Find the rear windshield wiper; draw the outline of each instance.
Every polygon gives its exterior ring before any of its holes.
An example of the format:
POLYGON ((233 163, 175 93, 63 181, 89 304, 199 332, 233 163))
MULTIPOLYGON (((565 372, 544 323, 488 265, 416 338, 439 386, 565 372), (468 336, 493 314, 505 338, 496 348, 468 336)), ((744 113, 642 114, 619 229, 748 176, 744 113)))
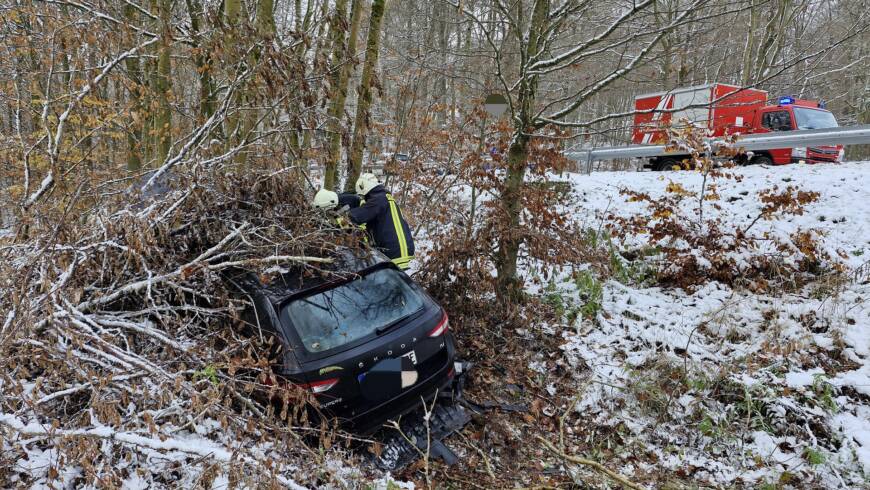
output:
POLYGON ((392 329, 398 325, 400 324, 401 320, 390 323, 390 324, 387 325, 379 327, 375 330, 378 335, 380 335, 392 329))
POLYGON ((419 313, 423 309, 421 308, 400 318, 389 324, 384 326, 379 327, 375 330, 378 335, 382 334, 386 332, 403 323, 403 321, 410 317, 419 313))

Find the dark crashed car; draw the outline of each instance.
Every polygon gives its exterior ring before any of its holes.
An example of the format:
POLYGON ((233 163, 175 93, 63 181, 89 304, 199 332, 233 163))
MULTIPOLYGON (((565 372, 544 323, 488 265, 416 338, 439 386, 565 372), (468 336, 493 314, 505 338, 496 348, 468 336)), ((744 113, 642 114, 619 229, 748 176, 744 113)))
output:
POLYGON ((386 422, 417 408, 421 402, 449 389, 455 375, 454 364, 455 348, 446 313, 426 292, 378 252, 354 253, 349 252, 337 258, 330 271, 314 273, 304 267, 285 272, 265 285, 255 274, 237 271, 227 277, 228 281, 254 304, 244 319, 252 327, 271 332, 282 343, 281 357, 272 368, 275 373, 289 382, 309 389, 319 402, 320 411, 339 420, 345 428, 364 435, 374 432, 386 422))

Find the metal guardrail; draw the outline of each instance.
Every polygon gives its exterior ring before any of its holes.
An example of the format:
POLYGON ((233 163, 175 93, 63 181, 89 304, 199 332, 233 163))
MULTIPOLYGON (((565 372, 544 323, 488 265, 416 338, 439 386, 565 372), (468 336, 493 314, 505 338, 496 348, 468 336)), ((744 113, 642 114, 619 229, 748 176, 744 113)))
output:
MULTIPOLYGON (((768 133, 748 135, 739 137, 735 145, 748 151, 811 146, 816 145, 841 145, 870 144, 870 125, 768 133)), ((683 155, 685 151, 667 149, 666 145, 631 145, 633 146, 592 148, 574 152, 565 152, 567 158, 585 163, 587 174, 591 173, 592 162, 596 161, 626 158, 637 158, 670 155, 683 155)), ((725 143, 721 138, 712 138, 709 142, 714 152, 725 143)))

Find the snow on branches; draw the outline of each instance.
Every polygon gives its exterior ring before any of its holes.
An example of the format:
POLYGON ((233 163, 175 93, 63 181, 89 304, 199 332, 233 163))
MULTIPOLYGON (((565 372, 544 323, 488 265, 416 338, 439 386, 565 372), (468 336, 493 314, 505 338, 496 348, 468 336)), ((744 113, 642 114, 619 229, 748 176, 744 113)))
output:
POLYGON ((78 219, 42 219, 22 228, 0 251, 0 360, 0 468, 0 479, 14 486, 87 484, 115 488, 133 480, 155 488, 221 479, 244 485, 299 488, 299 476, 323 461, 299 441, 303 431, 311 431, 304 406, 305 393, 275 389, 267 353, 275 350, 268 335, 245 336, 238 324, 246 299, 230 293, 220 272, 239 267, 262 275, 278 266, 295 264, 315 271, 343 241, 349 242, 309 208, 307 192, 285 173, 249 170, 238 176, 221 168, 202 175, 188 175, 176 167, 171 183, 147 197, 129 189, 78 219))

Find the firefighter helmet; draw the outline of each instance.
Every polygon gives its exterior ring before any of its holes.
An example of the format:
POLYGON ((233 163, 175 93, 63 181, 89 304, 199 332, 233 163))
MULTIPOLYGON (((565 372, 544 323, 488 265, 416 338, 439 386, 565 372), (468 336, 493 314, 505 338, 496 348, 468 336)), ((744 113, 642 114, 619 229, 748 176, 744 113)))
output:
POLYGON ((326 189, 320 189, 315 195, 313 203, 316 208, 323 209, 333 209, 337 207, 339 202, 337 193, 326 189))
POLYGON ((355 185, 356 193, 361 196, 365 196, 367 194, 375 187, 379 184, 377 177, 371 173, 363 173, 357 180, 355 185))

